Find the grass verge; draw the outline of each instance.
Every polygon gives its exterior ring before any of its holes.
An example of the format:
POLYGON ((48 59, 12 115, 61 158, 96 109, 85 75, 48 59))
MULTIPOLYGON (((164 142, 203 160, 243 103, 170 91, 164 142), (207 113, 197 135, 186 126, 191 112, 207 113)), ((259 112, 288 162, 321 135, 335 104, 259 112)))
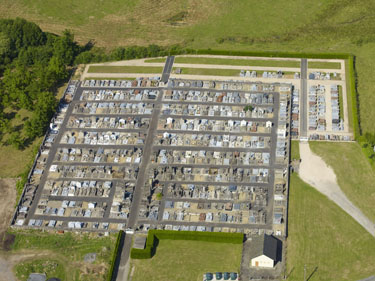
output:
POLYGON ((147 63, 164 63, 166 62, 166 58, 154 58, 152 59, 145 59, 144 62, 147 63))
POLYGON ((344 120, 344 108, 343 99, 342 86, 339 85, 338 87, 339 93, 339 115, 340 119, 344 120))
POLYGON ((163 70, 163 67, 159 67, 137 66, 90 66, 88 70, 88 73, 157 73, 161 74, 163 70))
POLYGON ((107 77, 88 77, 84 79, 87 80, 134 80, 137 78, 131 77, 121 77, 117 78, 107 77))
POLYGON ((235 59, 217 58, 195 57, 176 57, 173 63, 196 64, 203 64, 224 65, 247 66, 256 66, 279 67, 287 67, 300 68, 300 62, 291 60, 275 60, 245 59, 235 59))
MULTIPOLYGON (((236 69, 216 69, 196 68, 180 68, 181 70, 181 74, 185 75, 199 75, 218 76, 239 76, 240 74, 240 70, 236 69)), ((173 68, 174 70, 177 68, 173 68)))
POLYGON ((341 63, 337 62, 331 62, 309 61, 308 64, 308 68, 313 69, 341 69, 341 63))
POLYGON ((375 247, 374 238, 367 232, 363 228, 341 209, 331 201, 300 179, 296 173, 292 173, 289 200, 289 216, 288 220, 289 228, 289 233, 287 251, 287 272, 289 281, 298 281, 303 280, 305 264, 308 280, 320 281, 333 280, 356 280, 365 278, 374 274, 375 270, 375 266, 373 262, 375 259, 375 247))
POLYGON ((299 145, 299 141, 297 140, 292 140, 291 143, 291 158, 290 156, 291 160, 297 159, 296 160, 300 159, 299 145))

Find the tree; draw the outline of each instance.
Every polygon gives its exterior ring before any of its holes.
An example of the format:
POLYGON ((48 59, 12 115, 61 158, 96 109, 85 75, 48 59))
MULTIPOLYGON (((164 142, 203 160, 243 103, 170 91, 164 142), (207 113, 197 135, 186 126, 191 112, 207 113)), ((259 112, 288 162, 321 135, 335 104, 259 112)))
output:
POLYGON ((61 80, 66 78, 68 74, 68 73, 64 64, 64 63, 60 57, 53 56, 49 62, 48 68, 47 70, 53 77, 55 81, 61 80))
POLYGON ((6 55, 5 54, 10 52, 10 40, 7 35, 3 32, 0 32, 0 56, 6 55))
POLYGON ((9 137, 7 141, 8 144, 13 146, 14 147, 19 150, 23 148, 24 144, 24 140, 21 137, 20 133, 18 132, 13 132, 9 137))
POLYGON ((63 34, 63 36, 56 38, 56 39, 53 45, 54 50, 53 51, 53 55, 59 58, 63 61, 63 63, 67 65, 71 65, 73 63, 75 55, 76 55, 79 49, 75 41, 74 43, 74 38, 73 34, 69 31, 65 30, 63 34))
POLYGON ((253 110, 253 106, 252 105, 248 105, 244 107, 244 111, 247 112, 248 111, 252 112, 253 110))
POLYGON ((26 134, 28 138, 33 139, 36 137, 41 136, 45 133, 45 131, 48 126, 49 122, 55 111, 56 105, 57 105, 57 101, 54 96, 52 92, 43 92, 38 95, 37 102, 34 107, 33 115, 32 115, 31 119, 27 120, 25 124, 25 128, 26 134))

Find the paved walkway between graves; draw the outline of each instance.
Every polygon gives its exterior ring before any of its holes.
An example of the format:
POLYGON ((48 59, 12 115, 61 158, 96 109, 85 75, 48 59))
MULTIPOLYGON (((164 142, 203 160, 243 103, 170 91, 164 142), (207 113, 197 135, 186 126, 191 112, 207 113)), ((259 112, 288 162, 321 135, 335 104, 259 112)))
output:
POLYGON ((320 192, 336 203, 340 207, 352 217, 368 231, 371 235, 375 237, 375 224, 370 221, 346 196, 342 191, 337 183, 336 176, 333 170, 318 156, 313 153, 310 148, 308 142, 300 142, 300 152, 301 162, 299 172, 301 179, 315 188, 320 192))

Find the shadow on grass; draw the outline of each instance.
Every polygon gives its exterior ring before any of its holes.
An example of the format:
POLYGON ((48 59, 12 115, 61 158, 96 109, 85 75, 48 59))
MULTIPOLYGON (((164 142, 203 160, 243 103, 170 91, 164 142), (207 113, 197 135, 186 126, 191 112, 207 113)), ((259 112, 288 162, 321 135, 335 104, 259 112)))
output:
POLYGON ((115 259, 116 259, 114 264, 112 277, 111 277, 110 281, 114 281, 117 279, 117 275, 118 275, 121 258, 122 253, 124 248, 125 235, 121 235, 121 236, 118 248, 117 254, 115 259))
POLYGON ((154 242, 151 254, 151 259, 155 254, 156 256, 156 250, 159 244, 159 240, 156 236, 155 234, 154 241, 154 242))
POLYGON ((307 281, 309 281, 318 269, 318 267, 315 267, 315 268, 312 272, 307 279, 307 281))

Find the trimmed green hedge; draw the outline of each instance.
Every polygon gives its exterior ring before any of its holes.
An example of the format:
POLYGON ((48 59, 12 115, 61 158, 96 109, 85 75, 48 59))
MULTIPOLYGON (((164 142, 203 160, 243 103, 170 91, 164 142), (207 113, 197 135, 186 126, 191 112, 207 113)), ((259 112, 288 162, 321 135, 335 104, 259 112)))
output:
POLYGON ((112 257, 110 269, 107 276, 107 281, 112 281, 114 277, 114 271, 118 257, 121 243, 124 237, 124 231, 120 230, 118 234, 114 251, 112 257))
POLYGON ((146 245, 145 249, 138 249, 132 248, 131 253, 131 259, 148 259, 152 257, 155 252, 157 245, 157 241, 162 239, 179 240, 188 240, 201 241, 221 243, 242 244, 244 239, 244 234, 240 233, 231 233, 209 232, 185 231, 154 230, 150 230, 147 238, 146 245))
POLYGON ((350 89, 347 89, 347 92, 350 93, 351 98, 352 110, 353 122, 353 126, 354 136, 357 141, 361 135, 360 123, 359 118, 358 96, 358 94, 356 89, 356 85, 357 79, 356 74, 354 66, 354 57, 355 56, 351 55, 348 58, 349 70, 348 77, 350 80, 350 89))

